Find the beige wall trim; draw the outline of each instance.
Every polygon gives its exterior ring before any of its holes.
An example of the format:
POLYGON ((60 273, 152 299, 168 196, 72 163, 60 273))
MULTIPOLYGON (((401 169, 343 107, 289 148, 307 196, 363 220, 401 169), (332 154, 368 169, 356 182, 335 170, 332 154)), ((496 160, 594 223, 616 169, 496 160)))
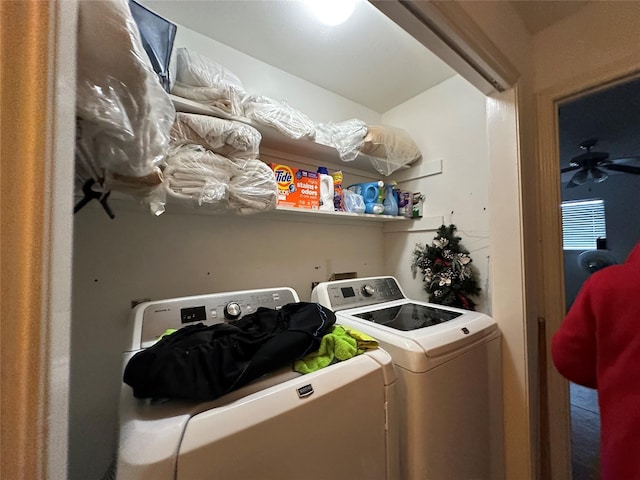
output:
POLYGON ((64 35, 75 40, 75 24, 59 24, 63 17, 76 18, 75 2, 44 2, 37 0, 27 0, 19 2, 0 2, 0 111, 2 115, 0 126, 1 150, 0 247, 2 295, 0 333, 0 423, 0 477, 15 480, 66 478, 68 370, 63 366, 69 354, 67 341, 70 316, 63 312, 70 307, 70 268, 61 268, 71 263, 71 188, 73 173, 73 136, 75 66, 73 50, 61 51, 59 44, 60 30, 69 29, 64 35), (60 122, 59 90, 68 90, 64 122, 60 122), (62 169, 65 181, 61 182, 57 161, 62 153, 70 168, 62 169), (56 210, 66 202, 57 202, 57 193, 69 203, 69 209, 56 210), (52 390, 61 393, 53 399, 52 390), (65 216, 67 221, 55 221, 65 216), (66 296, 57 296, 62 290, 66 296))
POLYGON ((549 406, 563 406, 559 408, 549 408, 548 415, 549 448, 551 467, 551 477, 555 480, 571 480, 570 449, 570 419, 568 383, 555 369, 550 354, 550 343, 553 333, 557 330, 565 315, 566 307, 564 292, 564 271, 560 206, 561 202, 557 113, 559 104, 563 101, 631 78, 640 74, 640 56, 634 55, 617 64, 607 66, 540 92, 537 96, 538 142, 539 214, 542 258, 541 275, 542 294, 540 300, 546 338, 547 355, 546 366, 548 401, 549 406))
POLYGON ((371 3, 410 33, 461 75, 485 94, 489 94, 495 91, 504 91, 514 86, 520 74, 516 68, 459 4, 452 1, 387 0, 371 0, 371 3))
POLYGON ((43 420, 47 415, 46 405, 41 404, 43 395, 42 373, 47 370, 46 357, 41 350, 42 332, 39 322, 43 305, 43 281, 44 260, 42 252, 45 231, 43 197, 40 190, 45 184, 46 137, 41 134, 47 121, 48 87, 47 77, 51 5, 47 2, 26 1, 22 2, 0 2, 2 46, 2 96, 1 100, 2 122, 1 235, 2 287, 1 378, 2 391, 0 399, 1 413, 2 478, 21 480, 42 478, 47 456, 43 420))

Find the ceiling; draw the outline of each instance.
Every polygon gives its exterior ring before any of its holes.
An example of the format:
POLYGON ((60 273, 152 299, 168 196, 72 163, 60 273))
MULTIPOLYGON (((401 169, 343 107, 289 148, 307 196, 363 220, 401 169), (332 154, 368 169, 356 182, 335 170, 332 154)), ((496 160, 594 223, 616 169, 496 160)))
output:
POLYGON ((548 27, 573 14, 582 8, 589 1, 567 0, 555 1, 551 0, 547 1, 535 0, 531 1, 519 0, 512 0, 511 3, 522 20, 528 30, 531 34, 535 34, 548 27))
MULTIPOLYGON (((346 22, 332 28, 318 22, 304 2, 288 0, 260 0, 256 1, 228 0, 141 0, 144 4, 164 17, 236 49, 378 112, 383 113, 454 75, 454 71, 447 65, 365 0, 357 0, 354 12, 346 22)), ((574 12, 588 2, 580 1, 511 1, 513 5, 531 32, 536 32, 574 12)))
POLYGON ((146 0, 144 4, 167 18, 218 41, 378 112, 382 113, 453 76, 455 72, 417 41, 365 0, 357 0, 353 15, 344 23, 330 28, 317 21, 308 7, 301 1, 264 0, 260 1, 180 1, 146 0))
MULTIPOLYGON (((615 162, 640 167, 640 87, 640 79, 632 81, 601 90, 560 105, 558 117, 559 139, 561 168, 568 166, 571 158, 585 152, 578 146, 587 139, 596 138, 598 142, 593 151, 608 152, 611 160, 632 157, 638 158, 615 162)), ((562 174, 562 183, 568 182, 575 171, 562 174)), ((623 175, 618 172, 606 171, 611 175, 623 175)))

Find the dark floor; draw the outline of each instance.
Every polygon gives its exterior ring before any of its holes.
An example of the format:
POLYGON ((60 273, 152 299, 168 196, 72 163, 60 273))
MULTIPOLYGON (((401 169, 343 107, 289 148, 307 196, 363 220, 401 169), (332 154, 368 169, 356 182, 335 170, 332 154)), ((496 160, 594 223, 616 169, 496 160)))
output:
POLYGON ((571 383, 570 391, 572 437, 572 458, 573 480, 599 480, 599 449, 600 419, 597 398, 597 391, 571 383))

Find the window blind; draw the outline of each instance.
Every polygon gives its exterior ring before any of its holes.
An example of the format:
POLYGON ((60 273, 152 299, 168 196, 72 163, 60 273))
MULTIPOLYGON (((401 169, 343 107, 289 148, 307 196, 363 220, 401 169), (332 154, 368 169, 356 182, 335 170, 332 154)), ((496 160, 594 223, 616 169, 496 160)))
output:
POLYGON ((566 250, 589 250, 597 248, 596 240, 600 237, 606 238, 606 226, 604 204, 603 200, 599 199, 591 200, 569 201, 561 203, 563 235, 563 248, 566 250))

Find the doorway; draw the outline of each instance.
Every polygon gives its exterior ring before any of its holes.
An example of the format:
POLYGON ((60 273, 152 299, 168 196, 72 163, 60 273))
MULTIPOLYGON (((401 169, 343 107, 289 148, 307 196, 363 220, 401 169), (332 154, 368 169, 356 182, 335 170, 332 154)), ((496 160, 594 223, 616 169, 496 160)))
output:
MULTIPOLYGON (((552 174, 554 186, 543 177, 540 186, 548 193, 557 193, 557 202, 598 199, 603 201, 606 225, 607 251, 619 262, 623 261, 640 237, 640 226, 630 225, 629 216, 636 215, 633 196, 640 185, 640 175, 610 171, 607 167, 588 171, 584 168, 569 167, 570 163, 588 150, 602 152, 607 161, 628 165, 637 170, 640 165, 640 140, 632 135, 640 126, 640 80, 630 76, 623 80, 603 82, 601 87, 584 86, 579 95, 557 95, 553 100, 554 111, 548 110, 549 114, 557 118, 557 135, 553 155, 556 167, 546 164, 547 169, 556 168, 552 174)), ((596 391, 570 384, 560 377, 549 363, 549 397, 552 407, 550 428, 565 436, 564 445, 551 435, 552 451, 562 448, 571 452, 571 463, 574 479, 598 479, 599 417, 596 391)), ((547 327, 547 341, 559 325, 583 283, 590 274, 578 261, 583 250, 563 249, 562 227, 558 212, 558 203, 544 202, 543 222, 552 222, 554 216, 558 223, 558 232, 542 232, 547 241, 544 252, 554 251, 558 256, 555 271, 562 271, 561 277, 550 281, 553 273, 545 273, 545 284, 547 327), (551 286, 554 281, 556 286, 554 291, 551 286)), ((559 455, 555 461, 562 465, 563 459, 559 455)), ((541 147, 546 140, 541 136, 541 147)))
POLYGON ((538 224, 540 244, 537 250, 538 268, 540 272, 538 285, 540 294, 538 307, 546 351, 542 353, 546 358, 544 369, 543 391, 548 408, 542 410, 544 441, 550 472, 549 477, 564 480, 571 480, 571 427, 569 383, 554 368, 549 349, 552 336, 561 323, 566 313, 564 270, 565 262, 562 246, 562 226, 559 206, 562 200, 560 176, 560 151, 558 135, 558 113, 559 105, 592 93, 605 90, 639 78, 640 70, 638 63, 631 58, 624 59, 560 83, 537 94, 536 103, 538 138, 537 147, 537 164, 538 224))
MULTIPOLYGON (((595 252, 597 246, 594 238, 584 244, 582 248, 570 247, 568 238, 563 250, 565 295, 567 309, 571 306, 581 286, 593 271, 585 263, 585 255, 602 258, 602 265, 623 261, 640 237, 640 227, 627 219, 637 217, 640 211, 634 199, 640 186, 640 139, 637 134, 640 129, 640 78, 600 90, 560 104, 558 110, 558 133, 561 175, 561 199, 564 205, 578 201, 602 201, 604 205, 604 221, 606 244, 602 249, 595 252), (616 170, 619 164, 625 167, 625 171, 616 170)), ((599 446, 600 420, 596 391, 571 383, 569 389, 571 429, 571 461, 574 480, 599 480, 599 446)), ((566 238, 570 227, 563 221, 563 230, 566 238)))

